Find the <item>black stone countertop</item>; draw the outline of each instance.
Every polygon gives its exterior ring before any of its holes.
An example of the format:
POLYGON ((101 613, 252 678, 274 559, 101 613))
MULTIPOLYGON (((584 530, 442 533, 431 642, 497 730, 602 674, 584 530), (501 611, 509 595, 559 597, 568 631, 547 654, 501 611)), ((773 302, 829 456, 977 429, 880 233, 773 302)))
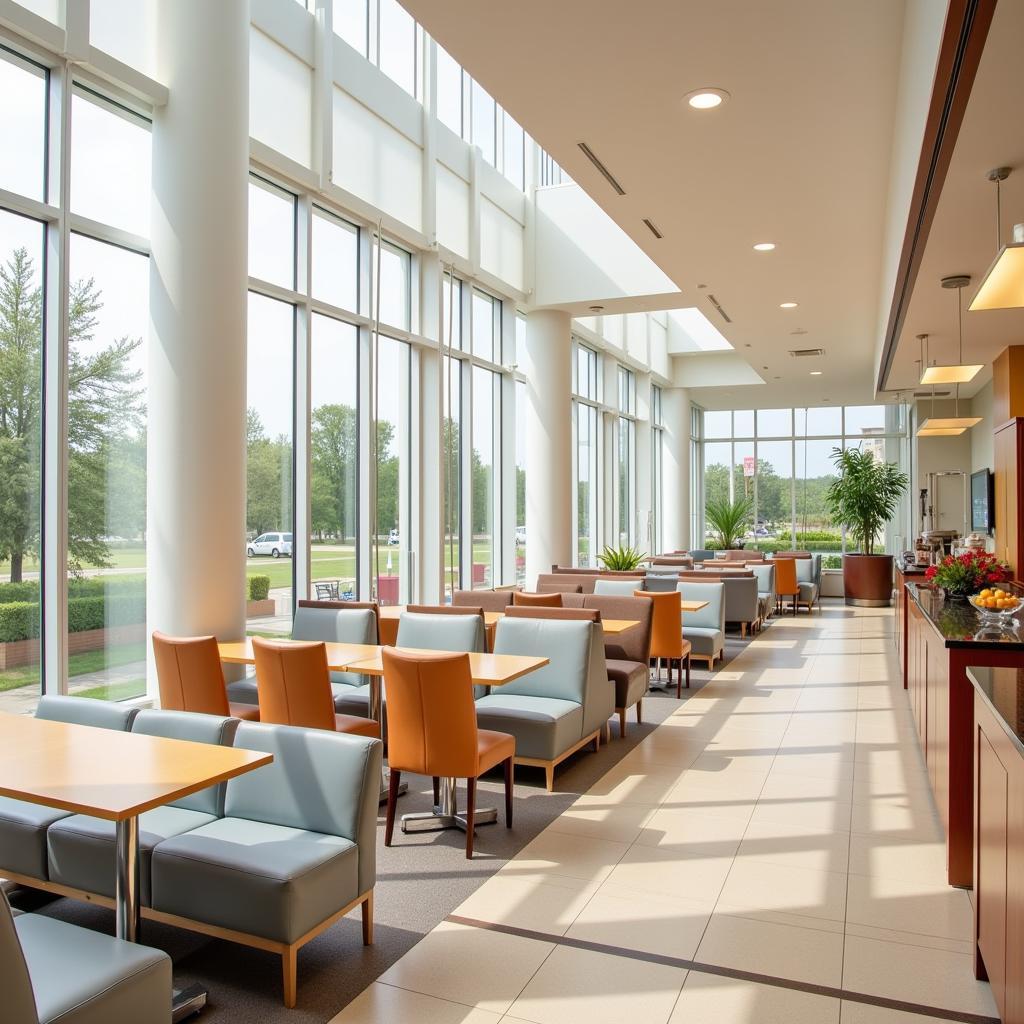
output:
POLYGON ((946 648, 1005 650, 1019 650, 1024 654, 1024 628, 1024 608, 1016 617, 997 624, 982 619, 981 615, 968 601, 947 600, 942 591, 919 583, 908 582, 905 587, 932 626, 942 639, 946 648))
POLYGON ((982 696, 1020 753, 1024 756, 1024 668, 988 667, 968 666, 967 675, 976 689, 982 696))

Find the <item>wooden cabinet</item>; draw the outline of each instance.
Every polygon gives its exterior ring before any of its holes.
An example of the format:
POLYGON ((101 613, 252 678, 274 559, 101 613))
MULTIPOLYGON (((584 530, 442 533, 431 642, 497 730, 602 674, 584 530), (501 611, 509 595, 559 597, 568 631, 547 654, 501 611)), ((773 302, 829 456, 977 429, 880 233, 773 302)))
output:
POLYGON ((975 836, 974 895, 976 951, 976 975, 988 978, 1003 1024, 1024 1024, 1024 756, 981 693, 975 693, 975 836))
POLYGON ((1020 574, 1019 558, 1024 549, 1024 495, 1022 495, 1020 466, 1024 453, 1024 418, 1016 418, 1008 421, 994 431, 994 490, 995 554, 1009 563, 1016 572, 1020 574))

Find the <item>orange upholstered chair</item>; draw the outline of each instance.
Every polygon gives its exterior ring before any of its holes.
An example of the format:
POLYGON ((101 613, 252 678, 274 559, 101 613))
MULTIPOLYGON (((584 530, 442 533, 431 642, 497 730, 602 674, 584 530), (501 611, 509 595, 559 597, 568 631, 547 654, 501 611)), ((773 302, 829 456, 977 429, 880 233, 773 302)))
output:
POLYGON ((779 607, 782 608, 782 597, 789 597, 792 601, 794 617, 797 613, 799 593, 799 584, 797 578, 795 558, 773 558, 776 571, 775 588, 779 607))
MULTIPOLYGON (((467 779, 466 821, 473 821, 477 778, 499 763, 504 765, 506 827, 511 828, 513 808, 513 763, 516 739, 509 734, 478 729, 469 658, 467 654, 410 654, 387 648, 382 651, 385 685, 388 696, 388 719, 390 780, 386 816, 385 846, 391 846, 401 771, 407 771, 434 777, 467 779)), ((470 823, 466 830, 466 858, 472 858, 474 829, 470 823)))
POLYGON ((650 599, 653 603, 652 633, 650 659, 667 659, 669 668, 669 686, 672 682, 673 662, 679 661, 679 674, 676 679, 677 699, 680 699, 685 664, 685 686, 690 687, 690 658, 692 646, 689 640, 682 638, 682 594, 677 590, 662 592, 639 590, 634 592, 634 597, 650 599))
POLYGON ((556 607, 563 607, 562 592, 544 593, 526 593, 517 591, 513 593, 513 606, 556 607))
POLYGON ((233 717, 253 721, 260 720, 259 707, 251 704, 229 703, 216 638, 212 636, 178 638, 154 631, 152 638, 160 695, 160 706, 164 709, 233 717))
POLYGON ((335 713, 325 644, 321 642, 278 642, 254 637, 252 641, 254 653, 261 722, 321 729, 379 738, 379 725, 371 719, 335 713))

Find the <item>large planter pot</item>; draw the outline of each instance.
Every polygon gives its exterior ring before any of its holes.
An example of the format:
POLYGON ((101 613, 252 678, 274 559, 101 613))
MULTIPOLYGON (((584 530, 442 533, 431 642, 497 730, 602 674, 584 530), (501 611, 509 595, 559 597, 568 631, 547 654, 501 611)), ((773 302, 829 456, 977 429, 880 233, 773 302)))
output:
POLYGON ((891 605, 893 584, 893 555, 844 554, 842 559, 845 600, 846 605, 869 607, 885 607, 891 605))

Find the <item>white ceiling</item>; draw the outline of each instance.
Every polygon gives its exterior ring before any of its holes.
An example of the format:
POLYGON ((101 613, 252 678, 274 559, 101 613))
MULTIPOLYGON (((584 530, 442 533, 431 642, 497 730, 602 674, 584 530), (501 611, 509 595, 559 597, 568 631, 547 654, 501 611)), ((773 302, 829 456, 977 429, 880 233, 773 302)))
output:
MULTIPOLYGON (((767 383, 739 388, 699 388, 693 398, 710 408, 872 401, 883 231, 903 21, 903 0, 714 0, 650 0, 640 5, 613 0, 535 0, 482 4, 473 0, 401 0, 430 33, 498 99, 683 291, 681 304, 699 307, 767 383), (694 112, 682 98, 694 88, 725 88, 732 98, 715 112, 694 112), (627 194, 619 198, 576 147, 585 141, 623 186, 627 194), (817 365, 787 356, 789 348, 825 348, 817 365), (734 322, 725 324, 706 298, 712 292, 734 322), (755 253, 751 245, 764 239, 777 243, 774 253, 755 253), (649 217, 665 236, 657 241, 641 221, 649 217), (798 301, 798 309, 780 310, 782 301, 798 301)), ((676 360, 685 381, 686 360, 676 360)))
MULTIPOLYGON (((988 364, 1007 345, 1024 343, 1024 310, 965 311, 996 253, 995 229, 996 187, 985 179, 989 170, 1002 165, 1015 169, 1002 185, 1002 239, 1008 241, 1014 223, 1024 222, 1024 79, 1020 72, 1020 50, 1024 35, 1024 3, 1017 1, 998 4, 922 260, 887 387, 904 387, 917 382, 918 334, 928 333, 932 358, 940 364, 956 362, 957 338, 956 292, 941 289, 940 278, 956 274, 970 274, 973 283, 964 292, 964 362, 988 364)), ((968 385, 961 386, 961 396, 971 396, 992 377, 988 367, 968 385)))

